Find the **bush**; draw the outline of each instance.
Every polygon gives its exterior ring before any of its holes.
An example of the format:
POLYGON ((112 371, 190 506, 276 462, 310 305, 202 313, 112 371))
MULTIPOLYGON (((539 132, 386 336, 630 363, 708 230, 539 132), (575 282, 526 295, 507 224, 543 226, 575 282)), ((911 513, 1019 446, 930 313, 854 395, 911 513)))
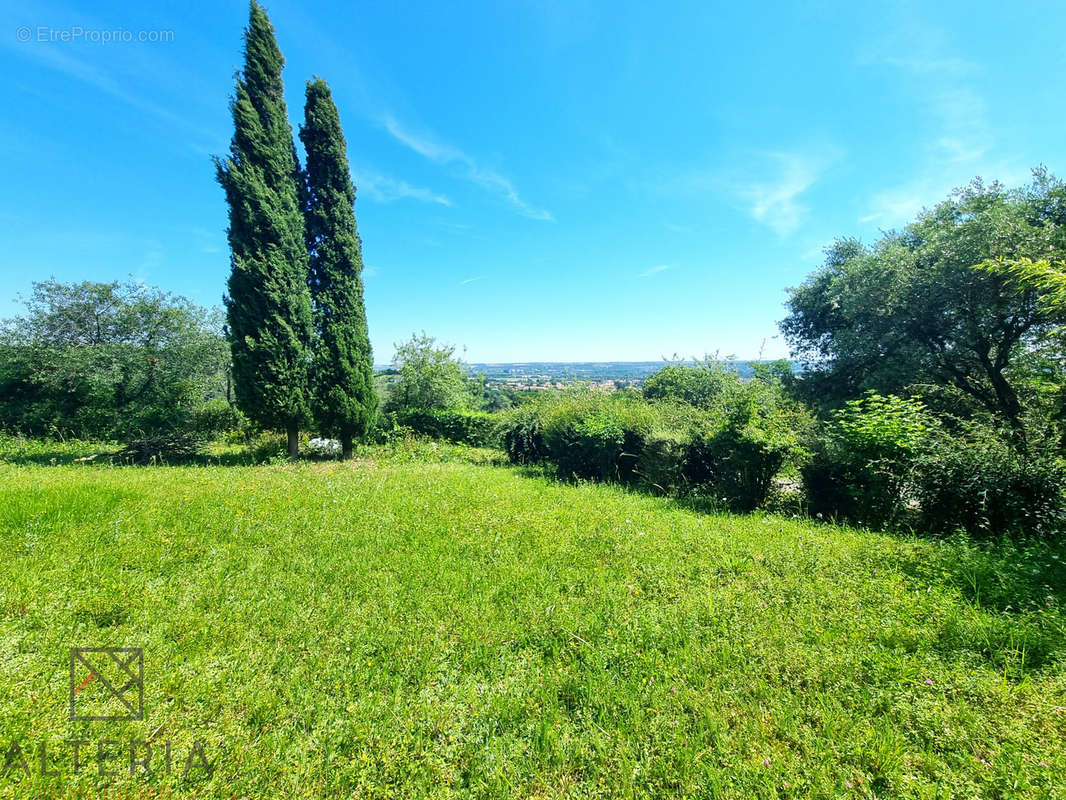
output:
POLYGON ((0 324, 0 425, 38 435, 54 434, 96 438, 147 439, 188 430, 188 421, 205 397, 217 396, 224 387, 229 348, 220 334, 221 320, 216 312, 197 307, 187 300, 135 283, 60 283, 53 280, 34 283, 25 316, 0 324))
POLYGON ((454 347, 438 343, 434 338, 422 333, 413 335, 409 341, 398 344, 393 360, 393 369, 398 378, 388 388, 385 410, 401 414, 460 409, 468 406, 472 398, 464 374, 462 362, 454 357, 454 347))
POLYGON ((626 482, 632 479, 641 442, 650 427, 645 419, 640 419, 636 405, 620 397, 590 393, 571 395, 558 402, 545 404, 541 426, 544 443, 548 458, 556 467, 561 477, 626 482))
POLYGON ((422 410, 395 414, 395 422, 398 426, 407 427, 418 433, 433 437, 480 447, 498 447, 502 444, 501 433, 501 416, 485 412, 464 410, 422 410))
POLYGON ((223 434, 236 433, 245 435, 249 432, 251 424, 247 417, 233 405, 223 399, 214 399, 208 401, 194 411, 189 421, 189 427, 192 432, 212 437, 216 437, 223 434))
POLYGON ((664 367, 647 378, 643 387, 643 396, 650 401, 667 400, 678 401, 705 408, 711 407, 722 392, 739 384, 738 375, 713 362, 697 366, 688 366, 673 364, 664 367))
POLYGON ((908 483, 916 460, 928 438, 938 432, 938 425, 919 399, 880 395, 869 391, 863 398, 850 401, 833 415, 811 447, 811 457, 801 471, 811 511, 875 527, 885 527, 901 519, 906 507, 908 483))
POLYGON ((1045 535, 1062 529, 1066 516, 1063 488, 1066 484, 1066 471, 1062 461, 1051 452, 1020 453, 1011 448, 1008 442, 991 431, 972 430, 960 438, 939 437, 917 460, 913 476, 915 498, 920 506, 920 519, 923 529, 936 533, 949 533, 960 529, 977 536, 1008 534, 1045 535))
POLYGON ((636 483, 643 489, 669 495, 680 496, 688 493, 691 484, 685 474, 686 460, 689 454, 689 431, 663 430, 654 430, 645 437, 637 462, 635 471, 636 483))
POLYGON ((541 420, 542 410, 538 404, 530 403, 510 411, 506 416, 503 424, 502 443, 512 463, 524 465, 544 463, 548 457, 547 447, 543 435, 541 420))
POLYGON ((768 376, 743 384, 738 384, 724 392, 710 418, 710 426, 692 436, 686 460, 686 478, 694 488, 710 492, 737 511, 751 511, 764 503, 773 486, 773 479, 788 460, 798 460, 803 451, 801 443, 811 423, 809 416, 802 408, 785 398, 780 383, 768 376))

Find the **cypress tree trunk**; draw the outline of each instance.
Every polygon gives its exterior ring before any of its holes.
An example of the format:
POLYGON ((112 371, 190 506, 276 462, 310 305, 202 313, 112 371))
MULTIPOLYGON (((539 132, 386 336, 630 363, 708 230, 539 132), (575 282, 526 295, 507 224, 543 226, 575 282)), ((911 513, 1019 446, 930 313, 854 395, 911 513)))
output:
POLYGON ((265 10, 252 0, 249 24, 245 32, 244 69, 238 77, 231 105, 234 129, 229 155, 215 160, 218 179, 224 190, 229 208, 228 236, 231 252, 231 269, 225 301, 232 358, 233 389, 239 409, 266 428, 287 430, 291 454, 298 443, 295 433, 310 416, 309 368, 312 321, 303 201, 303 178, 299 170, 284 98, 281 74, 284 62, 265 10))
POLYGON ((361 248, 354 211, 355 194, 346 153, 346 145, 335 104, 324 81, 316 79, 307 83, 304 125, 299 132, 307 154, 306 230, 310 264, 310 282, 317 336, 313 369, 313 409, 316 422, 323 432, 341 435, 344 459, 352 458, 354 438, 365 438, 377 415, 377 397, 373 382, 372 357, 365 312, 361 248))

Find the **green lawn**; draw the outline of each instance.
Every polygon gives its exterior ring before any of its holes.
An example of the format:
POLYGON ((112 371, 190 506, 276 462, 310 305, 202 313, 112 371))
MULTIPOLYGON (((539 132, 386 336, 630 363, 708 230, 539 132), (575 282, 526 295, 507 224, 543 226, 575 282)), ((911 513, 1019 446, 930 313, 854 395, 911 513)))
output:
POLYGON ((568 486, 490 462, 484 453, 427 447, 418 459, 380 450, 350 464, 113 468, 17 453, 0 470, 0 744, 6 757, 0 797, 37 797, 58 787, 167 787, 178 797, 319 798, 466 797, 1066 797, 1066 579, 1064 546, 990 547, 886 536, 778 517, 707 516, 666 501, 602 486, 568 486), (69 648, 107 645, 144 648, 143 722, 68 721, 69 648), (153 741, 152 775, 129 776, 129 741, 153 741), (179 776, 195 739, 214 768, 179 776), (76 777, 68 740, 86 739, 76 777), (47 766, 64 774, 41 777, 38 749, 47 744, 47 766), (97 747, 116 757, 102 765, 117 777, 100 777, 97 747), (162 774, 167 740, 172 746, 173 774, 162 774), (22 770, 11 743, 19 743, 30 777, 22 770))

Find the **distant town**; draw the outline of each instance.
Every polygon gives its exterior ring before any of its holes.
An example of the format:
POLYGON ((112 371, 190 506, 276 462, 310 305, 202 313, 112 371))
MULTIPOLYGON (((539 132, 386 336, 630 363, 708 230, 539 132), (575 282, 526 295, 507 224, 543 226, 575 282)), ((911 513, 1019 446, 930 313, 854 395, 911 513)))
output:
MULTIPOLYGON (((690 366, 699 363, 691 360, 681 361, 658 360, 654 361, 619 362, 612 361, 592 362, 530 362, 468 363, 464 365, 470 377, 483 378, 487 387, 520 391, 538 391, 563 388, 578 383, 605 391, 642 386, 646 378, 670 362, 690 366)), ((727 368, 736 371, 742 379, 750 378, 758 361, 723 359, 722 364, 727 368)), ((388 375, 393 371, 390 365, 382 365, 375 368, 378 373, 388 375)), ((793 371, 799 373, 801 365, 793 364, 793 371)))

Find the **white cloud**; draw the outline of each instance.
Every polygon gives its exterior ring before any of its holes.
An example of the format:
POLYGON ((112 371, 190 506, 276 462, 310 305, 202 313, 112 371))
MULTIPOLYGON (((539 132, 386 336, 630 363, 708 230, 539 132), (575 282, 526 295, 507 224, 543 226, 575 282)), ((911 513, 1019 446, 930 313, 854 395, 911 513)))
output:
POLYGON ((908 224, 923 210, 947 198, 952 190, 967 183, 976 176, 1009 184, 1023 182, 1028 172, 1008 160, 989 158, 995 153, 997 143, 987 104, 972 84, 971 78, 979 72, 978 65, 946 53, 945 37, 927 26, 911 25, 890 36, 866 63, 889 66, 913 92, 914 101, 933 132, 924 145, 917 166, 918 175, 872 193, 868 200, 868 211, 858 219, 863 224, 877 220, 886 227, 908 224), (885 55, 888 48, 911 54, 904 58, 885 55))
POLYGON ((412 199, 427 203, 434 203, 450 207, 453 203, 449 198, 426 188, 414 186, 403 180, 393 178, 370 170, 360 169, 356 175, 356 181, 357 191, 363 192, 373 200, 380 203, 387 203, 399 199, 412 199))
POLYGON ((638 277, 650 277, 668 270, 672 267, 668 265, 657 265, 650 268, 639 273, 638 277))
POLYGON ((500 173, 481 165, 472 157, 455 147, 438 141, 429 134, 416 134, 403 126, 389 113, 382 118, 383 126, 397 141, 425 158, 437 164, 458 166, 464 178, 503 198, 521 214, 532 219, 554 221, 553 215, 545 209, 535 207, 521 198, 512 182, 500 173))
POLYGON ((465 279, 459 282, 460 286, 469 284, 483 279, 485 276, 476 276, 478 277, 473 277, 465 279))
POLYGON ((762 159, 762 172, 770 177, 760 180, 746 180, 735 185, 734 192, 747 204, 747 210, 754 219, 769 226, 784 237, 800 228, 810 209, 801 201, 801 197, 815 184, 836 156, 824 153, 777 152, 765 154, 762 159))

